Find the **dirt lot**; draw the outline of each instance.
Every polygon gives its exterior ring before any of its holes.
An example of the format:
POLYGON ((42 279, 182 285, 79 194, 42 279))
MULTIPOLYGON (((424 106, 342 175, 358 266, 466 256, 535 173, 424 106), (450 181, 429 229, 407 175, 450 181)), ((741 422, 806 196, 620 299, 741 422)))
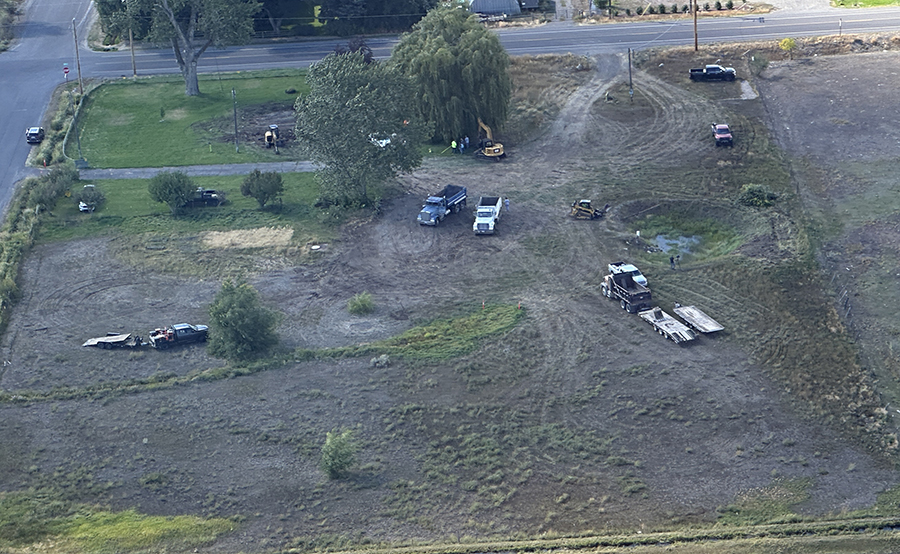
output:
MULTIPOLYGON (((898 59, 896 53, 780 61, 747 82, 695 86, 661 72, 635 72, 635 105, 627 99, 627 68, 620 57, 601 58, 593 71, 569 76, 580 85, 534 139, 509 145, 511 156, 502 165, 459 158, 435 160, 400 182, 406 192, 387 202, 380 217, 353 225, 312 264, 259 272, 252 280, 267 302, 286 314, 280 333, 285 346, 313 348, 353 344, 389 337, 419 322, 480 309, 481 303, 521 303, 528 315, 517 329, 469 356, 443 364, 401 363, 374 368, 364 359, 296 363, 250 376, 127 395, 2 405, 0 466, 5 489, 26 486, 38 475, 81 469, 109 488, 92 500, 151 513, 241 515, 245 522, 213 550, 238 552, 339 540, 401 540, 619 529, 655 529, 674 523, 709 521, 738 494, 788 478, 809 478, 811 495, 797 510, 818 514, 865 507, 899 479, 888 460, 862 448, 798 401, 777 369, 796 329, 788 325, 760 332, 760 323, 780 316, 767 297, 705 262, 669 271, 664 255, 648 253, 631 226, 643 214, 667 209, 697 212, 739 226, 745 242, 732 256, 756 264, 789 260, 800 250, 786 216, 736 208, 726 193, 740 186, 715 171, 748 161, 765 136, 752 137, 753 121, 766 121, 793 165, 799 202, 816 214, 847 216, 817 234, 829 270, 865 266, 867 278, 853 289, 853 314, 840 311, 851 332, 866 329, 862 357, 881 360, 897 335, 874 285, 896 282, 897 211, 857 200, 876 181, 893 193, 888 169, 896 166, 898 59), (699 304, 727 327, 726 333, 679 348, 598 294, 600 270, 616 258, 639 261, 664 308, 676 300, 699 304), (512 200, 495 237, 473 237, 470 216, 453 216, 436 228, 419 227, 414 220, 423 195, 448 182, 468 185, 469 195, 502 194, 512 200), (341 426, 357 428, 362 441, 359 467, 348 480, 328 482, 315 465, 325 431, 341 426), (613 204, 608 218, 593 223, 566 218, 568 203, 582 197, 613 204), (736 123, 737 145, 727 151, 712 148, 707 124, 726 119, 736 123), (350 295, 371 291, 378 308, 370 317, 349 316, 344 307, 350 295), (881 182, 861 167, 881 167, 881 182)), ((82 349, 84 339, 115 330, 144 332, 166 321, 201 321, 219 282, 162 275, 116 261, 109 238, 39 247, 22 270, 24 296, 4 337, 2 385, 7 391, 73 388, 217 366, 199 347, 163 352, 82 349)), ((893 356, 873 369, 886 381, 893 356)), ((260 268, 270 254, 260 250, 260 268)))

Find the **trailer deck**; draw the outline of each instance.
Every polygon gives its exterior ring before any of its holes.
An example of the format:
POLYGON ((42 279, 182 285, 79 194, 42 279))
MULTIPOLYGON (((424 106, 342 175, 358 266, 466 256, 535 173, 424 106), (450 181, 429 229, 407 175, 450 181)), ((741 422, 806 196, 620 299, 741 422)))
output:
POLYGON ((679 344, 696 339, 697 335, 692 330, 658 307, 655 307, 649 310, 644 310, 639 313, 640 317, 652 325, 660 335, 664 336, 679 344))
POLYGON ((87 347, 97 347, 103 349, 107 349, 129 347, 134 348, 142 345, 142 341, 141 337, 129 333, 123 334, 110 333, 106 336, 88 339, 82 346, 87 347))
POLYGON ((702 333, 713 333, 725 329, 719 323, 695 306, 682 306, 676 302, 674 312, 683 319, 693 328, 702 333))

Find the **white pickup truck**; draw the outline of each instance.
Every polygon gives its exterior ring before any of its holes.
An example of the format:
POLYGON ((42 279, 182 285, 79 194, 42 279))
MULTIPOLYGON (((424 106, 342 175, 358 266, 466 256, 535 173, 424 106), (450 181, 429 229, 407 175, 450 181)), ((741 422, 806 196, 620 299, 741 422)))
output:
POLYGON ((630 274, 635 282, 645 287, 647 286, 647 280, 636 266, 622 262, 615 262, 608 265, 609 274, 614 274, 625 273, 630 274))
POLYGON ((479 198, 475 213, 475 220, 473 224, 473 231, 477 234, 494 234, 497 223, 499 220, 503 203, 502 197, 483 196, 479 198))

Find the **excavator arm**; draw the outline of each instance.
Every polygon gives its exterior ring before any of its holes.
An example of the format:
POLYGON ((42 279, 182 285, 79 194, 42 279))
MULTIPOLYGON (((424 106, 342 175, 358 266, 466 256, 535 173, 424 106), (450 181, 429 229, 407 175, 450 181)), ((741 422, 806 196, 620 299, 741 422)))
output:
POLYGON ((493 142, 493 138, 491 128, 486 125, 479 116, 477 120, 479 129, 484 131, 486 135, 487 139, 493 142))

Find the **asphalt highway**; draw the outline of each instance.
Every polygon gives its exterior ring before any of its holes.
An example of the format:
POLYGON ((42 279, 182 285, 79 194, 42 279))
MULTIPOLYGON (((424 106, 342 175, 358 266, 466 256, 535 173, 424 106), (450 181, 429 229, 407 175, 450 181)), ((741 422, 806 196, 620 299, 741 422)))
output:
MULTIPOLYGON (((10 50, 0 54, 0 210, 8 204, 14 184, 25 176, 40 171, 24 165, 30 147, 24 141, 24 129, 41 123, 53 91, 67 80, 62 67, 69 66, 68 80, 72 84, 77 78, 73 21, 78 34, 82 74, 86 78, 106 78, 129 77, 133 74, 130 51, 94 52, 87 47, 85 38, 90 24, 91 0, 29 0, 25 6, 26 15, 17 29, 18 38, 10 50)), ((693 22, 685 19, 671 22, 661 21, 576 26, 570 22, 555 22, 538 27, 499 30, 497 34, 510 55, 553 53, 591 54, 622 52, 660 46, 693 45, 693 22)), ((762 16, 700 18, 698 25, 699 41, 704 43, 783 39, 788 37, 900 31, 900 7, 868 10, 823 9, 812 11, 778 11, 762 16)), ((206 52, 199 62, 199 72, 206 73, 289 67, 306 67, 324 57, 344 40, 332 39, 256 44, 206 52)), ((178 69, 170 48, 141 48, 135 55, 137 75, 177 73, 178 69)), ((367 41, 377 58, 388 58, 397 37, 371 37, 367 41)))

